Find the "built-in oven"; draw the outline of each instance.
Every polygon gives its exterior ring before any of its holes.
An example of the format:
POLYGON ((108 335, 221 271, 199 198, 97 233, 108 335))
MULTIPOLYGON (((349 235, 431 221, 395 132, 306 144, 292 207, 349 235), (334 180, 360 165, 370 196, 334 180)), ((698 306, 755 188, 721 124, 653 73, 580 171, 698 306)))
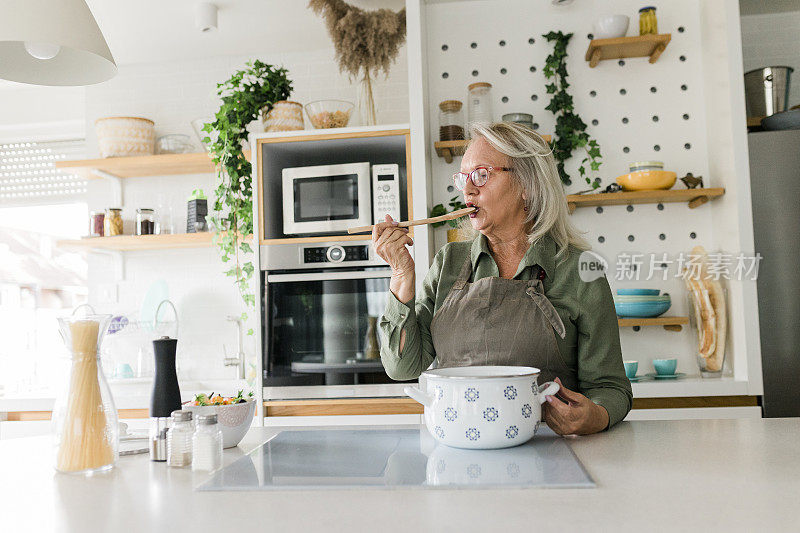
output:
POLYGON ((378 334, 378 319, 383 314, 389 293, 390 267, 374 256, 369 243, 362 241, 276 245, 262 248, 262 298, 264 373, 264 386, 381 383, 393 382, 385 373, 380 360, 380 338, 378 334))

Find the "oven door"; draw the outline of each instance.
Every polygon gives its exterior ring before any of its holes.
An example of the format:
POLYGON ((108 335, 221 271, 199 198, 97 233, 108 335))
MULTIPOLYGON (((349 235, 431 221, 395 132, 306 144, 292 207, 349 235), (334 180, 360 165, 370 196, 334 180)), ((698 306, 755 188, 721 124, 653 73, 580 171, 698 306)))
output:
POLYGON ((380 359, 377 321, 384 311, 389 292, 390 268, 363 268, 358 270, 329 269, 318 272, 276 272, 264 273, 266 294, 263 300, 265 322, 264 329, 265 385, 384 383, 392 382, 384 372, 380 359))
POLYGON ((369 163, 347 163, 349 164, 308 167, 288 168, 283 170, 283 202, 284 234, 295 235, 343 232, 353 226, 368 225, 372 224, 372 199, 369 163))

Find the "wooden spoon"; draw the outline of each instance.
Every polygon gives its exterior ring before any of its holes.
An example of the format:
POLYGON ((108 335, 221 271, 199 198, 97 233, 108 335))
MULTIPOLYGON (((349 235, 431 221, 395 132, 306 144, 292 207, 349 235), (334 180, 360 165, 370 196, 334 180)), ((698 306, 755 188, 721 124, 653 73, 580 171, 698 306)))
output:
MULTIPOLYGON (((409 221, 402 221, 398 223, 397 227, 407 227, 420 225, 424 225, 455 219, 477 211, 477 208, 473 207, 468 207, 447 214, 435 217, 409 221)), ((375 226, 371 225, 369 226, 354 227, 348 229, 348 234, 371 232, 375 226)))

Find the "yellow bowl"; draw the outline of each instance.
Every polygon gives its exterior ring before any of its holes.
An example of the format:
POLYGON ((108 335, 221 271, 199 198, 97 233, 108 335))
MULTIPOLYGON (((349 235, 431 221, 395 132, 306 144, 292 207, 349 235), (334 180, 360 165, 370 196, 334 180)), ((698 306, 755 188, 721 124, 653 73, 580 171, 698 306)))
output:
POLYGON ((657 170, 644 170, 629 173, 616 178, 617 183, 626 191, 651 190, 655 190, 670 189, 676 182, 676 172, 657 170))

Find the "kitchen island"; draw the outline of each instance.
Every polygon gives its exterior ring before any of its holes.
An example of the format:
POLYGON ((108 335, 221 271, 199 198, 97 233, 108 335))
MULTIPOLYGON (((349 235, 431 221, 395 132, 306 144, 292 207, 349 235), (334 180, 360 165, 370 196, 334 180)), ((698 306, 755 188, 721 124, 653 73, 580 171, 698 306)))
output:
MULTIPOLYGON (((320 490, 252 492, 200 492, 193 490, 211 476, 150 462, 147 455, 123 457, 111 472, 88 478, 54 473, 50 464, 52 451, 48 436, 0 441, 0 509, 2 531, 74 531, 78 532, 135 531, 407 531, 542 530, 547 526, 563 531, 594 530, 624 530, 783 531, 796 530, 800 519, 800 454, 796 453, 800 436, 800 419, 739 419, 735 420, 625 421, 606 433, 565 439, 596 483, 596 488, 560 489, 425 490, 421 489, 320 490)), ((252 428, 238 448, 225 451, 226 466, 280 432, 281 428, 252 428)))

